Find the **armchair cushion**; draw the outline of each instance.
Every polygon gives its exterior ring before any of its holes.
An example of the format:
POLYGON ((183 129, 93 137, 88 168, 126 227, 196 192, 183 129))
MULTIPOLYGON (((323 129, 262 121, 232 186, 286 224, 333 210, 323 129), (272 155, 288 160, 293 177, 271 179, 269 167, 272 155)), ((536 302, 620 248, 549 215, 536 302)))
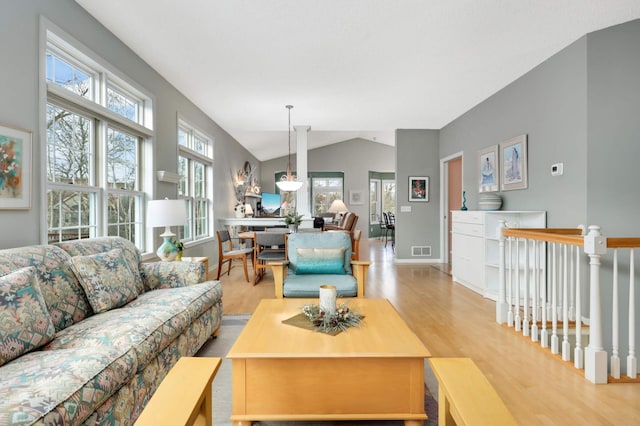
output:
POLYGON ((319 294, 319 286, 328 284, 336 286, 336 292, 338 297, 356 297, 358 288, 356 278, 351 275, 342 274, 342 275, 331 274, 303 275, 288 275, 284 283, 283 293, 286 297, 317 298, 319 294))
POLYGON ((297 261, 297 265, 296 274, 345 274, 345 270, 344 266, 345 262, 344 253, 345 247, 335 248, 307 248, 299 247, 296 249, 297 261))

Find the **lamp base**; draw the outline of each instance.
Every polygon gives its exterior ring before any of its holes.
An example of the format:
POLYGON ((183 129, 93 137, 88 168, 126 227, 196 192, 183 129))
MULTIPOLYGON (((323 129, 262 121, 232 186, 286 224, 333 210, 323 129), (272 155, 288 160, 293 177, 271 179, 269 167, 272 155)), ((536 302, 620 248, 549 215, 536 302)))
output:
POLYGON ((173 241, 174 234, 169 230, 169 227, 167 227, 164 233, 160 235, 163 239, 163 242, 157 250, 156 253, 159 258, 163 261, 174 261, 178 255, 179 250, 178 250, 173 241))

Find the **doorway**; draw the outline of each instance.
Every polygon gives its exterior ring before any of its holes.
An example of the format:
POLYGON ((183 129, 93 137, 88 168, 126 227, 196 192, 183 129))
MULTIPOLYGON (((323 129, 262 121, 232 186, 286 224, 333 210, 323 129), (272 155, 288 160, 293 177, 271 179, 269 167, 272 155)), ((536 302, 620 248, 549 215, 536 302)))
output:
POLYGON ((383 229, 383 212, 390 212, 395 214, 396 196, 396 192, 395 173, 389 172, 377 172, 369 171, 369 238, 382 237, 385 231, 383 229))
POLYGON ((462 205, 463 177, 463 154, 460 152, 441 159, 441 180, 442 184, 441 193, 441 216, 442 220, 441 227, 441 247, 442 259, 444 263, 450 263, 451 259, 451 211, 460 209, 462 205))

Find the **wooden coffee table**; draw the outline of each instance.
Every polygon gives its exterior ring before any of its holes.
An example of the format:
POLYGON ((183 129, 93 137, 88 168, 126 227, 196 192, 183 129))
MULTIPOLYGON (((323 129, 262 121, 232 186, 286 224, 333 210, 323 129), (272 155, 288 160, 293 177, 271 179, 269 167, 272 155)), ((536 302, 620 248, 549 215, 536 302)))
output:
POLYGON ((422 425, 427 417, 424 410, 424 358, 431 355, 398 314, 390 302, 384 299, 355 299, 347 299, 350 308, 365 316, 360 326, 334 336, 281 323, 298 313, 305 303, 318 303, 318 299, 268 299, 262 301, 227 355, 232 361, 232 420, 235 426, 250 426, 252 421, 263 420, 376 420, 399 419, 412 426, 422 425))

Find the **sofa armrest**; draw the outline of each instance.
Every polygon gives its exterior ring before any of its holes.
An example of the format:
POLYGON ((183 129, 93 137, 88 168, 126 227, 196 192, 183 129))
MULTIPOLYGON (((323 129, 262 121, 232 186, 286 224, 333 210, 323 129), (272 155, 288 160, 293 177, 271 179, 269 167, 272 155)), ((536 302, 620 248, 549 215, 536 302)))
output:
POLYGON ((140 269, 141 275, 143 279, 143 283, 146 290, 150 290, 160 288, 169 288, 182 287, 200 283, 206 281, 206 269, 204 263, 200 262, 166 262, 160 261, 158 262, 142 263, 140 269))
POLYGON ((273 272, 274 277, 275 291, 275 298, 283 298, 283 291, 284 281, 287 276, 288 272, 288 261, 278 261, 276 262, 269 262, 268 264, 271 268, 273 272))
POLYGON ((352 260, 351 263, 353 276, 356 278, 357 284, 357 297, 365 297, 365 290, 366 276, 368 268, 371 262, 367 261, 362 261, 352 260))

